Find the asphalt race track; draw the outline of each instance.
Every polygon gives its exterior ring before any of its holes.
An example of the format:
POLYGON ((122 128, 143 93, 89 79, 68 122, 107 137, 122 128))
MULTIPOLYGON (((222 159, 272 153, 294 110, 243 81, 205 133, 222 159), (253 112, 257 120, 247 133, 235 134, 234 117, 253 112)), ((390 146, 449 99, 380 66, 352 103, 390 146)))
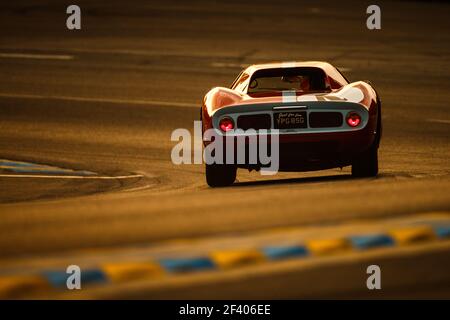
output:
MULTIPOLYGON (((450 55, 450 5, 444 2, 396 1, 378 3, 382 9, 382 30, 369 31, 366 27, 366 5, 359 1, 341 3, 330 1, 264 1, 252 3, 201 0, 192 2, 109 1, 99 4, 89 1, 76 1, 82 10, 82 30, 68 31, 65 25, 67 4, 59 1, 3 1, 0 6, 0 159, 21 161, 95 173, 105 179, 50 178, 38 173, 20 176, 0 168, 0 266, 26 260, 88 250, 100 252, 179 239, 209 239, 276 228, 345 224, 352 221, 408 217, 412 215, 450 211, 450 111, 449 107, 450 55), (232 187, 212 189, 206 185, 203 165, 173 165, 170 156, 175 143, 169 139, 175 128, 193 129, 193 121, 198 119, 202 96, 213 86, 228 86, 245 65, 278 60, 326 60, 341 68, 350 80, 370 80, 381 96, 384 128, 380 152, 380 175, 375 179, 351 179, 349 168, 307 173, 282 173, 267 177, 254 172, 238 171, 238 180, 232 187)), ((419 287, 397 288, 398 292, 415 293, 414 297, 450 297, 450 281, 434 291, 432 283, 419 287)), ((394 266, 432 272, 432 265, 413 263, 394 266)), ((241 297, 252 297, 251 283, 241 297)), ((225 285, 221 296, 228 297, 225 285)), ((449 246, 442 253, 449 257, 449 246)), ((296 297, 295 290, 288 297, 296 297)))

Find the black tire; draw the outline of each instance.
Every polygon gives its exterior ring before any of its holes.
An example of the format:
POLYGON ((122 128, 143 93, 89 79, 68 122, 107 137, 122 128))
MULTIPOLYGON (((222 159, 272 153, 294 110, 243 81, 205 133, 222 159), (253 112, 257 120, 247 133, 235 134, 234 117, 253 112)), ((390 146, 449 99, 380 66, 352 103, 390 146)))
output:
POLYGON ((207 163, 205 169, 206 175, 206 180, 207 184, 211 187, 223 187, 228 186, 233 184, 236 178, 237 169, 236 166, 224 164, 213 164, 209 165, 207 163))
POLYGON ((353 161, 352 166, 352 177, 373 177, 377 176, 378 172, 378 146, 379 145, 375 144, 367 150, 361 154, 353 161))

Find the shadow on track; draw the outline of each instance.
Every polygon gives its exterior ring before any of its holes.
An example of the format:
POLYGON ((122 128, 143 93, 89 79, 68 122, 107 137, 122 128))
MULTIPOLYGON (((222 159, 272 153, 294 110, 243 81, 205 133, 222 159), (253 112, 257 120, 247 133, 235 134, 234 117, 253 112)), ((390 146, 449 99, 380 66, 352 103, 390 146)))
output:
POLYGON ((231 186, 235 187, 258 186, 268 185, 291 184, 296 183, 298 184, 322 182, 343 181, 354 179, 358 179, 352 177, 351 174, 346 174, 342 175, 333 175, 310 177, 305 177, 291 178, 272 180, 259 180, 244 182, 236 182, 231 186))

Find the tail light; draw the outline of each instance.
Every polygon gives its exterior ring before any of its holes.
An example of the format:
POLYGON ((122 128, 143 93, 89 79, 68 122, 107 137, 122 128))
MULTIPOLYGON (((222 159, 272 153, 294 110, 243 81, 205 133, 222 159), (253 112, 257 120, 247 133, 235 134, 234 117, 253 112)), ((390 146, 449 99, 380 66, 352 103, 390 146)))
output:
POLYGON ((357 113, 355 112, 351 112, 347 115, 346 120, 347 124, 351 127, 356 127, 360 125, 361 121, 361 116, 357 113))
POLYGON ((219 125, 220 129, 224 132, 227 132, 234 129, 234 122, 232 118, 228 117, 224 117, 219 121, 219 125))

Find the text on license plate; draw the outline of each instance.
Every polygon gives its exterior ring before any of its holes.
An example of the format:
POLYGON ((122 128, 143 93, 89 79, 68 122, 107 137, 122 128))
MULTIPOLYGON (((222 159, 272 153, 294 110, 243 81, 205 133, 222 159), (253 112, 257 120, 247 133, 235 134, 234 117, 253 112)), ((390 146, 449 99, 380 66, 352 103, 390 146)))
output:
POLYGON ((275 113, 274 116, 274 124, 276 129, 302 128, 306 128, 307 126, 307 120, 306 113, 305 111, 301 111, 297 112, 293 111, 295 112, 283 112, 275 113))

